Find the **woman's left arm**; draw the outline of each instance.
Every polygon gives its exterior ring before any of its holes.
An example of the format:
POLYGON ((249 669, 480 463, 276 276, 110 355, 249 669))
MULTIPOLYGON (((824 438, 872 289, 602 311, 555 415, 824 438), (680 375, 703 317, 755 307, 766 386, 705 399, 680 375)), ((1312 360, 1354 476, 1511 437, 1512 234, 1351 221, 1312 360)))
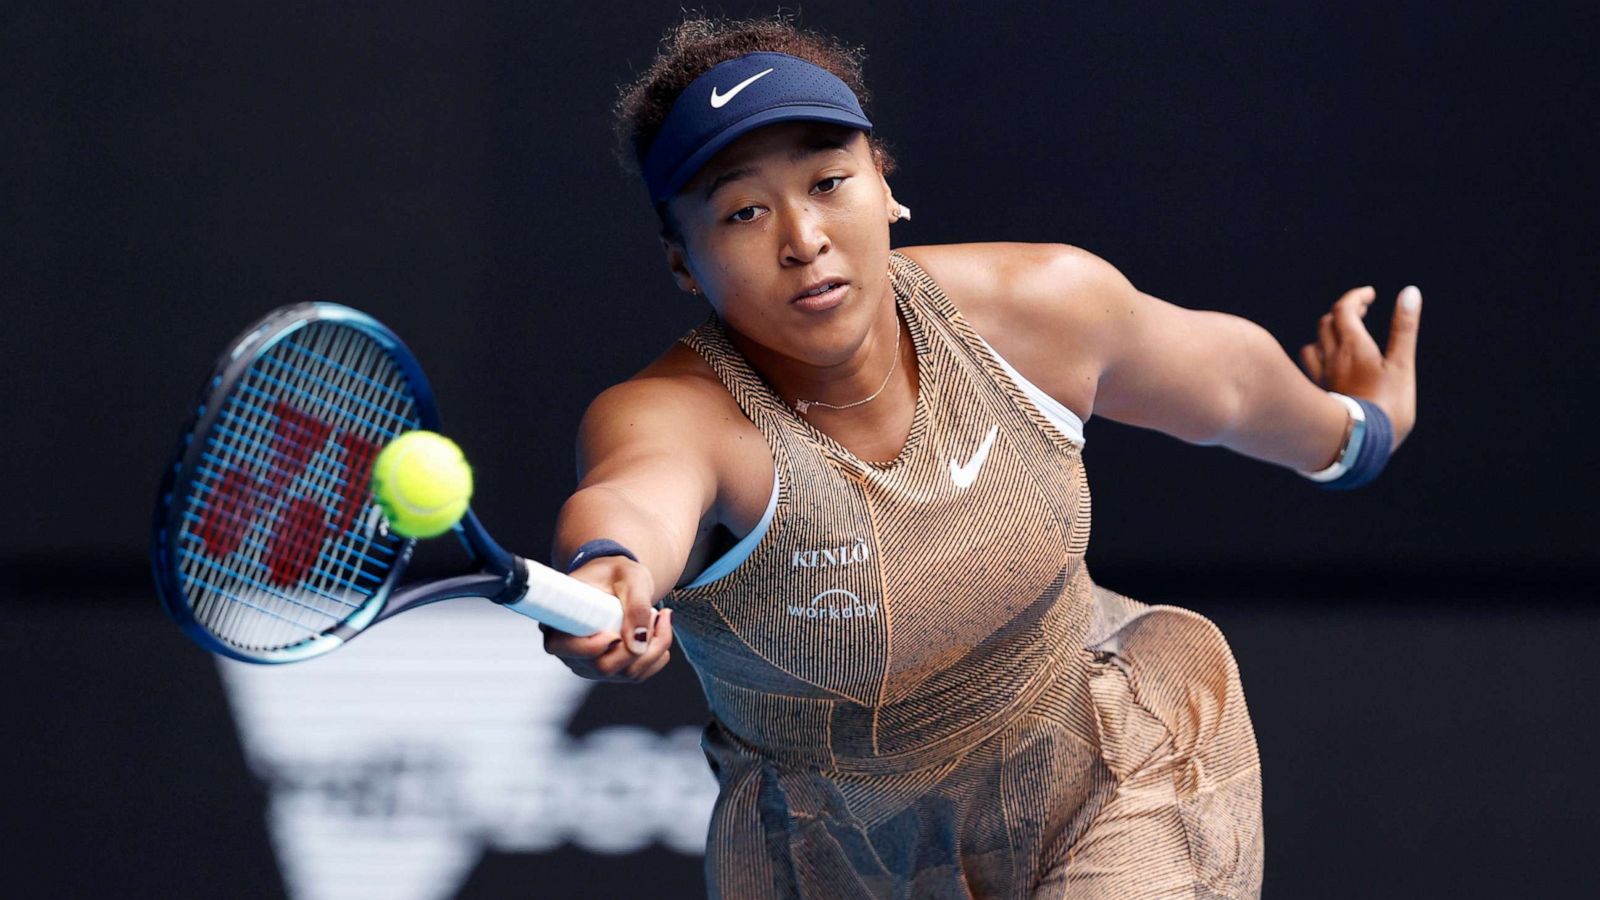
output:
POLYGON ((1141 292, 1107 262, 1076 248, 1069 248, 1071 258, 1065 267, 1074 281, 1073 328, 1099 356, 1101 373, 1095 390, 1094 413, 1118 421, 1159 430, 1198 444, 1221 445, 1247 456, 1307 472, 1328 467, 1342 446, 1350 417, 1346 408, 1329 390, 1375 402, 1391 420, 1396 448, 1411 431, 1416 419, 1415 354, 1422 298, 1414 286, 1401 291, 1391 320, 1386 351, 1381 351, 1361 321, 1376 295, 1370 286, 1349 290, 1320 318, 1317 340, 1300 348, 1305 374, 1297 368, 1271 333, 1252 321, 1226 313, 1185 309, 1141 292))

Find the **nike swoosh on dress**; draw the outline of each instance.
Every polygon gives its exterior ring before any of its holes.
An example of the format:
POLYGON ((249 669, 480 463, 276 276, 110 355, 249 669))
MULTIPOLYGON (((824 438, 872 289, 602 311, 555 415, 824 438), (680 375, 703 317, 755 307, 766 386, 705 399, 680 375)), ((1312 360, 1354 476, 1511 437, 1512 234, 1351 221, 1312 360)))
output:
POLYGON ((958 488, 964 489, 970 486, 975 480, 989 453, 998 430, 998 425, 992 425, 977 451, 965 465, 960 465, 954 458, 949 461, 951 478, 958 488))

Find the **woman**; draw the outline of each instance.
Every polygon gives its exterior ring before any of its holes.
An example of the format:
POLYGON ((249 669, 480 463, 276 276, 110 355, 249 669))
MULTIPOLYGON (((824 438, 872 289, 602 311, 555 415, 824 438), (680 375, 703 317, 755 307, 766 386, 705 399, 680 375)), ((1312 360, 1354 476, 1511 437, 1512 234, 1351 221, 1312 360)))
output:
POLYGON ((1297 469, 1336 488, 1369 481, 1413 425, 1416 306, 1397 310, 1386 356, 1360 323, 1374 292, 1350 290, 1321 321, 1319 339, 1302 350, 1308 381, 1264 329, 1232 315, 1185 310, 1139 292, 1108 262, 1064 245, 978 244, 890 248, 890 226, 908 214, 886 182, 893 166, 863 109, 858 54, 785 23, 689 20, 670 33, 655 63, 618 101, 620 123, 660 217, 666 263, 681 290, 709 301, 713 315, 636 376, 597 397, 579 428, 581 486, 561 510, 554 553, 576 577, 614 593, 625 604, 624 633, 574 637, 546 631, 546 648, 585 678, 637 682, 657 673, 680 639, 714 713, 703 743, 721 787, 707 843, 708 889, 726 897, 1256 897, 1262 876, 1260 768, 1233 655, 1213 623, 1188 610, 1143 604, 1093 584, 1083 563, 1091 504, 1080 452, 1090 412, 1297 469))

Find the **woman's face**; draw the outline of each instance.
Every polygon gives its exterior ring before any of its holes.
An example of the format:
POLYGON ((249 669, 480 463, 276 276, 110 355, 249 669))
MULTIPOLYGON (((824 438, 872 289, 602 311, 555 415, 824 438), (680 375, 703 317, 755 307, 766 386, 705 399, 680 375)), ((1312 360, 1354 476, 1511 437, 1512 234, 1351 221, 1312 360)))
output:
POLYGON ((784 122, 754 130, 718 153, 672 200, 669 210, 679 228, 680 241, 664 240, 669 264, 683 289, 698 289, 727 324, 741 336, 777 354, 811 366, 832 366, 849 360, 861 345, 875 313, 881 314, 888 296, 889 212, 894 203, 863 131, 827 123, 784 122), (821 296, 806 298, 801 295, 824 282, 838 285, 821 296))

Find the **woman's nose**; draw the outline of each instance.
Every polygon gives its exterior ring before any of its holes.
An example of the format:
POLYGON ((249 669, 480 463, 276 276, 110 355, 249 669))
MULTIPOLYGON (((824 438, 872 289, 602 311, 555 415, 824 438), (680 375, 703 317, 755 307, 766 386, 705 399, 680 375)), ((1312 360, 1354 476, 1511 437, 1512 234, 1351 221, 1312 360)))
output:
POLYGON ((784 233, 781 251, 784 262, 788 264, 801 265, 808 264, 829 248, 829 242, 816 209, 809 203, 794 206, 784 217, 784 233))

